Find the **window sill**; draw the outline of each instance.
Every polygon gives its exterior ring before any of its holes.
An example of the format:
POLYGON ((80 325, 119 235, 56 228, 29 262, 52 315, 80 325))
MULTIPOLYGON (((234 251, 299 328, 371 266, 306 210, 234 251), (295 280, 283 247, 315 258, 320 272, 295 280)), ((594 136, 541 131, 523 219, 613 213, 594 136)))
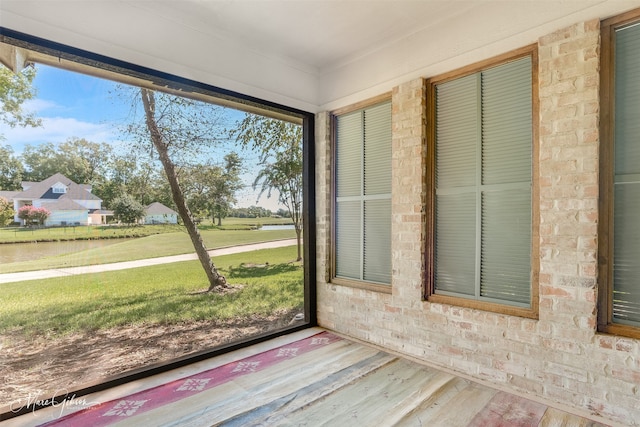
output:
POLYGON ((638 327, 627 325, 610 323, 608 324, 599 325, 598 330, 600 333, 635 339, 640 339, 640 328, 638 327))
POLYGON ((507 315, 535 319, 539 318, 537 307, 533 308, 524 308, 488 302, 468 299, 457 297, 438 295, 433 294, 428 296, 425 300, 431 303, 445 304, 460 307, 492 312, 507 315))
POLYGON ((386 285, 360 281, 334 277, 330 282, 331 285, 336 285, 349 287, 367 290, 374 292, 384 293, 391 294, 392 290, 391 285, 386 285))

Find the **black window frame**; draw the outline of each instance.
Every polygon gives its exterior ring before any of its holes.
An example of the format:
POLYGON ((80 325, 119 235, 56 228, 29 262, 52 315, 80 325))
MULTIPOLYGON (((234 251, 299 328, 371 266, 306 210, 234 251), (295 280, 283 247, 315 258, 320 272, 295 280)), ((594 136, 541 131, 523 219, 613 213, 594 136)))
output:
POLYGON ((40 405, 26 405, 18 410, 9 406, 0 407, 0 421, 12 418, 44 408, 60 404, 69 396, 79 397, 181 367, 269 340, 283 335, 317 326, 317 306, 315 281, 316 273, 315 161, 315 117, 313 113, 258 98, 120 60, 20 32, 0 26, 0 42, 60 60, 59 68, 91 74, 96 76, 129 83, 133 80, 145 81, 153 89, 168 91, 222 105, 275 118, 295 120, 303 126, 303 232, 305 243, 303 248, 304 266, 304 321, 300 324, 251 337, 163 362, 139 368, 87 384, 78 384, 77 388, 67 390, 64 396, 38 396, 40 405))

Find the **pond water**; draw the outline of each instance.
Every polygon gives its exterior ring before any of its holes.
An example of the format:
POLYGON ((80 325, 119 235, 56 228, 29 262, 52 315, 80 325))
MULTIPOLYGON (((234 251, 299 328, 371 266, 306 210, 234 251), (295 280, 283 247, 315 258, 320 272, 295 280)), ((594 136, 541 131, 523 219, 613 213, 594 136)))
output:
POLYGON ((294 229, 294 225, 292 224, 282 224, 278 225, 264 225, 259 229, 264 231, 273 230, 283 230, 294 229))
POLYGON ((59 255, 82 251, 88 249, 107 246, 122 242, 122 239, 112 239, 108 240, 87 240, 60 242, 44 242, 36 243, 32 242, 26 243, 0 244, 0 263, 8 263, 34 260, 46 257, 59 255))

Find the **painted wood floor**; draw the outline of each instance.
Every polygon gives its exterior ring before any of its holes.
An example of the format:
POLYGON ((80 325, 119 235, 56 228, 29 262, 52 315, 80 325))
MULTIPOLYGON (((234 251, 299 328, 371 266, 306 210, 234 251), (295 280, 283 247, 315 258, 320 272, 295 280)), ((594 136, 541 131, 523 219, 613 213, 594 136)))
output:
POLYGON ((318 328, 293 334, 147 379, 70 401, 67 405, 40 410, 8 421, 7 425, 86 426, 444 426, 599 426, 603 424, 465 379, 338 336, 318 328))

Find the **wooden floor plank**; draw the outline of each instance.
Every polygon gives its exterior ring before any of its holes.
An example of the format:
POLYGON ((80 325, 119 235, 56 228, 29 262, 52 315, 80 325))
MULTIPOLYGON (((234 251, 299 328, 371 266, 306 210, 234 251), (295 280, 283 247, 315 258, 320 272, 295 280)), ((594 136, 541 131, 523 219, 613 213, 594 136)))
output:
POLYGON ((457 378, 456 380, 451 382, 441 394, 428 408, 415 414, 415 418, 418 423, 413 425, 418 425, 438 427, 466 427, 473 418, 491 399, 497 392, 497 391, 461 378, 457 378))
POLYGON ((503 392, 498 392, 485 407, 480 410, 469 424, 468 427, 482 427, 486 426, 499 427, 537 427, 542 419, 547 407, 546 405, 511 394, 503 392))
POLYGON ((279 425, 315 425, 319 426, 352 425, 384 425, 380 422, 395 410, 403 410, 402 402, 412 397, 417 390, 425 386, 439 371, 400 359, 377 370, 333 394, 318 404, 296 411, 287 417, 287 422, 279 425))
MULTIPOLYGON (((159 408, 151 412, 145 422, 153 419, 166 420, 169 415, 178 420, 175 425, 211 425, 222 423, 243 413, 268 404, 305 386, 311 382, 321 381, 332 373, 349 367, 380 352, 374 349, 364 347, 348 341, 340 341, 314 351, 268 368, 242 377, 232 381, 235 393, 221 393, 214 389, 177 402, 175 405, 159 408), (160 413, 167 412, 165 417, 160 413)), ((383 354, 388 359, 394 359, 393 355, 383 354)), ((162 425, 174 425, 171 421, 162 425)))
POLYGON ((403 402, 403 408, 399 408, 394 414, 390 414, 384 418, 385 425, 404 426, 413 426, 420 425, 420 414, 424 414, 428 408, 433 407, 441 396, 446 393, 459 378, 451 374, 443 372, 438 372, 425 386, 416 391, 415 395, 403 402))
POLYGON ((327 397, 360 379, 368 374, 393 362, 398 359, 384 352, 379 352, 371 357, 344 369, 336 372, 319 381, 311 383, 304 387, 271 403, 269 407, 264 406, 242 414, 222 424, 226 427, 254 425, 279 425, 287 423, 286 418, 293 413, 321 402, 327 397))

